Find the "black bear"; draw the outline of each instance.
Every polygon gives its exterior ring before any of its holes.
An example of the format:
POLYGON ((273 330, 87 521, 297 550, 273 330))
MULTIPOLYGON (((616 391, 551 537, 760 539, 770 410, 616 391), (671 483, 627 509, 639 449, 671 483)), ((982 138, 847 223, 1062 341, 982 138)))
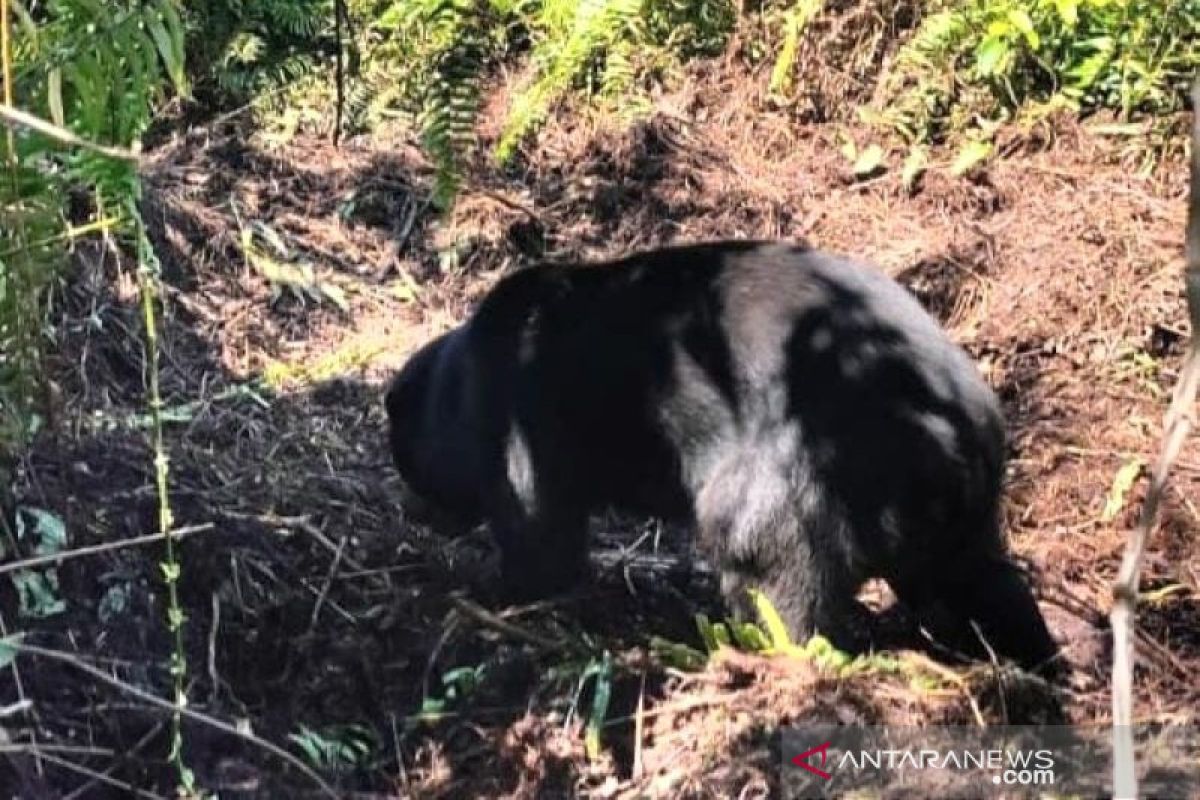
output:
POLYGON ((798 641, 818 631, 838 642, 864 579, 882 576, 913 611, 949 641, 980 654, 978 633, 999 654, 1032 669, 1053 660, 1058 652, 1023 576, 1007 556, 997 519, 1005 450, 1003 418, 996 398, 970 360, 904 288, 872 268, 797 244, 744 241, 675 246, 593 265, 541 264, 499 280, 466 323, 419 349, 395 378, 385 397, 394 462, 410 493, 465 523, 488 522, 499 544, 504 583, 515 599, 542 596, 577 584, 586 573, 588 514, 606 506, 688 523, 697 529, 699 546, 720 572, 722 593, 736 614, 746 612, 750 586, 766 593, 798 641))

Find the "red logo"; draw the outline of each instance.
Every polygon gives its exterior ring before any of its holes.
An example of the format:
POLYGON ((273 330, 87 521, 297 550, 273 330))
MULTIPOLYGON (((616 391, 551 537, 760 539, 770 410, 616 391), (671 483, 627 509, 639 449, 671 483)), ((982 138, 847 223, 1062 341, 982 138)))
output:
POLYGON ((825 771, 814 766, 808 762, 808 758, 816 754, 820 755, 820 764, 823 768, 827 762, 827 750, 831 746, 831 742, 826 742, 799 754, 791 759, 793 764, 806 770, 826 780, 831 780, 831 773, 825 771))

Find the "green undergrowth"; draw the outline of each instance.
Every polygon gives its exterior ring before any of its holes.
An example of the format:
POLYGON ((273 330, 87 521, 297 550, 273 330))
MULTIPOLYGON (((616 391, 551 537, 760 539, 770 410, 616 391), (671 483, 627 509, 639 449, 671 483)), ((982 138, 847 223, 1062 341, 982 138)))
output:
MULTIPOLYGON (((1200 0, 929 0, 914 3, 891 28, 869 0, 844 5, 815 0, 737 4, 727 0, 348 0, 340 47, 343 53, 344 127, 351 133, 397 120, 417 131, 435 170, 431 199, 442 208, 451 206, 477 158, 487 156, 503 167, 520 159, 523 147, 553 113, 580 113, 578 104, 561 104, 565 98, 581 99, 628 121, 653 113, 655 89, 682 79, 687 61, 733 52, 750 71, 770 67, 762 98, 785 108, 821 77, 810 70, 835 68, 840 59, 858 72, 857 52, 828 51, 816 68, 805 52, 829 47, 828 31, 846 25, 879 27, 870 35, 890 38, 879 54, 876 101, 860 110, 863 119, 915 147, 904 172, 914 177, 924 168, 922 146, 949 141, 960 151, 952 172, 963 175, 990 157, 996 132, 1007 123, 1028 126, 1057 113, 1086 114, 1107 109, 1124 121, 1167 119, 1184 105, 1187 85, 1200 66, 1200 0), (496 92, 503 92, 501 125, 486 154, 476 136, 481 113, 496 92)), ((336 99, 332 77, 338 45, 333 24, 335 4, 324 0, 272 0, 253 13, 242 10, 240 34, 224 38, 227 53, 210 59, 226 85, 257 88, 276 134, 285 138, 306 125, 328 126, 336 99), (281 51, 305 66, 280 68, 281 51)))

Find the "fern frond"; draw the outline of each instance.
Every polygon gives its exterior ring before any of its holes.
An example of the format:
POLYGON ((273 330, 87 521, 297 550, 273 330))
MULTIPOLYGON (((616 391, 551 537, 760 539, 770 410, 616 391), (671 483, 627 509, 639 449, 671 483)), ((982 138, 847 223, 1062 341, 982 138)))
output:
POLYGON ((436 49, 428 87, 424 94, 419 120, 422 131, 422 142, 435 163, 434 203, 441 208, 449 207, 456 195, 463 178, 461 159, 474 141, 474 123, 480 103, 479 75, 486 59, 486 49, 478 22, 479 12, 475 3, 464 0, 443 0, 439 2, 423 1, 420 18, 413 21, 425 28, 425 34, 436 49))
POLYGON ((792 81, 792 71, 802 35, 808 24, 824 6, 824 0, 798 0, 795 6, 786 14, 784 40, 772 69, 769 87, 770 92, 786 94, 790 90, 792 81))
POLYGON ((511 160, 521 140, 543 122, 551 106, 570 86, 573 81, 604 46, 613 42, 622 30, 632 23, 642 10, 643 0, 580 0, 576 6, 569 34, 561 46, 554 40, 545 40, 535 52, 534 58, 543 55, 546 66, 528 89, 518 96, 511 109, 504 130, 496 147, 496 157, 502 164, 511 160))

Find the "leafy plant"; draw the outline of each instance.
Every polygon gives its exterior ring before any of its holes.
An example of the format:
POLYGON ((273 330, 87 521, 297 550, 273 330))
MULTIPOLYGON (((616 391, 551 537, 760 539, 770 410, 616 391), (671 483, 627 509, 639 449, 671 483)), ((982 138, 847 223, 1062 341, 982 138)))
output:
POLYGON ((592 659, 581 677, 576 696, 576 705, 586 682, 591 680, 593 685, 592 701, 585 728, 585 752, 588 758, 594 760, 600 756, 601 734, 608 712, 612 690, 613 664, 611 654, 606 650, 601 657, 592 659))
POLYGON ((772 93, 787 94, 791 89, 794 65, 802 34, 810 21, 820 12, 824 5, 824 0, 797 0, 796 4, 784 14, 784 37, 772 69, 769 88, 772 93))
POLYGON ((416 717, 416 721, 433 721, 474 693, 484 680, 488 671, 486 663, 473 666, 456 667, 441 674, 441 695, 428 694, 423 698, 420 714, 416 717))
POLYGON ((602 49, 615 43, 631 28, 641 9, 642 0, 581 0, 570 5, 571 13, 567 13, 567 4, 562 2, 547 2, 540 19, 547 25, 534 47, 531 58, 538 67, 536 78, 517 97, 510 109, 504 131, 496 147, 496 155, 501 162, 510 161, 523 137, 542 123, 551 106, 570 86, 602 49))
MULTIPOLYGON (((82 227, 103 232, 136 251, 146 326, 148 366, 148 405, 154 420, 152 433, 160 531, 164 534, 166 551, 162 567, 168 598, 166 614, 174 645, 171 664, 176 708, 184 706, 185 666, 182 635, 183 616, 176 591, 180 568, 174 554, 158 386, 155 312, 158 266, 137 210, 141 188, 133 159, 114 158, 106 143, 127 150, 135 146, 150 123, 154 109, 171 85, 181 94, 188 92, 184 61, 184 28, 175 0, 114 0, 105 4, 90 0, 54 0, 36 9, 36 16, 17 0, 5 0, 16 12, 13 53, 3 53, 5 101, 58 124, 57 135, 7 135, 0 144, 6 180, 0 180, 0 211, 6 218, 0 229, 0 391, 7 418, 30 418, 30 375, 40 375, 40 354, 49 333, 47 294, 64 259, 64 246, 77 232, 66 223, 66 199, 70 193, 91 193, 93 220, 82 227), (63 150, 63 141, 90 142, 91 146, 63 150)), ((182 756, 181 712, 173 716, 170 759, 177 769, 179 788, 189 793, 195 781, 182 756)), ((27 433, 32 425, 5 425, 7 432, 27 433)))
POLYGON ((361 766, 368 762, 377 745, 374 735, 361 725, 347 724, 326 727, 318 731, 301 724, 299 733, 289 734, 288 738, 297 745, 313 767, 333 771, 340 771, 361 766))
POLYGON ((313 265, 294 254, 277 232, 265 224, 257 221, 242 227, 239 242, 244 257, 248 265, 270 282, 272 289, 272 302, 286 292, 303 304, 308 300, 318 303, 327 301, 344 313, 349 313, 349 305, 344 291, 334 283, 317 279, 313 265))
MULTIPOLYGON (((46 294, 56 279, 66 246, 84 231, 111 231, 119 215, 107 213, 108 205, 130 195, 136 182, 132 165, 86 150, 64 151, 59 143, 40 135, 14 135, 0 136, 0 162, 5 174, 0 183, 0 441, 16 442, 34 431, 39 421, 33 412, 40 390, 40 357, 48 337, 46 294), (93 222, 75 229, 67 222, 65 203, 71 187, 86 186, 97 200, 93 222)), ((150 123, 151 107, 168 77, 182 93, 188 91, 183 62, 183 37, 179 14, 171 0, 155 0, 147 3, 119 2, 103 5, 83 0, 57 0, 40 10, 36 20, 19 0, 8 0, 14 13, 11 86, 14 104, 95 142, 126 145, 136 140, 150 123)))
MULTIPOLYGON (((888 656, 875 654, 854 656, 839 650, 821 634, 814 635, 803 646, 792 642, 784 622, 768 598, 759 590, 750 590, 750 596, 758 617, 758 623, 729 620, 716 623, 703 614, 697 614, 695 621, 708 656, 724 648, 734 647, 748 652, 799 658, 838 675, 847 675, 865 672, 896 672, 901 670, 901 664, 888 656)), ((706 662, 705 655, 684 645, 655 638, 651 643, 652 649, 664 662, 682 669, 698 669, 706 662)))
POLYGON ((1066 105, 1083 111, 1112 108, 1123 118, 1174 111, 1181 107, 1187 86, 1200 65, 1200 0, 1001 0, 955 0, 938 4, 898 53, 887 81, 882 120, 913 141, 928 141, 976 126, 979 119, 1009 120, 1023 107, 1050 109, 1066 105))
POLYGON ((365 22, 356 47, 362 52, 361 71, 346 100, 351 121, 369 125, 395 115, 417 121, 425 150, 435 165, 434 201, 443 209, 453 201, 465 175, 465 162, 475 145, 474 130, 486 74, 499 60, 523 55, 532 67, 528 79, 513 96, 494 154, 506 163, 515 156, 521 143, 539 128, 556 102, 575 89, 633 111, 640 109, 638 83, 645 76, 659 74, 680 59, 719 51, 733 28, 735 13, 728 0, 387 0, 363 0, 352 5, 355 16, 365 22))
POLYGON ((258 93, 285 85, 310 72, 323 56, 332 52, 332 41, 333 0, 214 0, 189 6, 187 21, 189 47, 195 63, 194 71, 236 100, 244 100, 258 93))
MULTIPOLYGON (((17 571, 11 577, 19 598, 19 613, 24 617, 46 617, 61 613, 66 607, 65 601, 59 596, 57 571, 53 567, 39 570, 27 569, 17 571)), ((34 507, 22 507, 17 510, 15 521, 17 540, 31 545, 32 555, 41 556, 52 555, 61 551, 66 546, 66 529, 63 521, 50 512, 34 507)))

